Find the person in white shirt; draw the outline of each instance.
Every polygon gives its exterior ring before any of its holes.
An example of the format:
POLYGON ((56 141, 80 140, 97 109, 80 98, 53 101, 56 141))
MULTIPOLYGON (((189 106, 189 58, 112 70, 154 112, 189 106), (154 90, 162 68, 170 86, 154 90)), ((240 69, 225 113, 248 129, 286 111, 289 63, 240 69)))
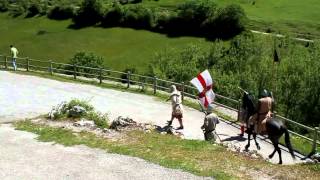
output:
POLYGON ((177 89, 175 85, 172 85, 171 87, 171 91, 172 91, 169 98, 168 97, 167 101, 171 99, 172 106, 172 110, 171 119, 168 123, 169 127, 172 123, 174 118, 177 118, 179 120, 180 126, 177 130, 185 128, 183 126, 182 120, 183 116, 183 114, 182 97, 180 92, 177 89))
POLYGON ((17 60, 17 56, 19 52, 18 52, 17 48, 16 48, 12 45, 10 45, 10 49, 12 60, 13 67, 16 72, 17 68, 16 61, 17 60))

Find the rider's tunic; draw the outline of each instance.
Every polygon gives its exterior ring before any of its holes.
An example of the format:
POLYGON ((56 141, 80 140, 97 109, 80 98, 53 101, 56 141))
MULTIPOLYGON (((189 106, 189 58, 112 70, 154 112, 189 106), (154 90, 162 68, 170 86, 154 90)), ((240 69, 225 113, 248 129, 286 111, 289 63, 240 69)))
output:
POLYGON ((251 117, 251 121, 250 119, 251 124, 255 126, 255 132, 259 134, 262 134, 266 132, 266 123, 269 118, 271 118, 272 99, 273 98, 268 97, 264 97, 264 98, 259 99, 259 108, 257 113, 251 117))

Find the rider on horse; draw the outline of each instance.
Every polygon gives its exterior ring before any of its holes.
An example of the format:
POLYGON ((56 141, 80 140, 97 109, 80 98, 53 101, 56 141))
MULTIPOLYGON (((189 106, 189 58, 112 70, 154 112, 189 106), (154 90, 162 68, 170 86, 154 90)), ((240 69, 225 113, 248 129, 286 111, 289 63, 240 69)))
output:
POLYGON ((258 100, 258 104, 257 113, 253 115, 250 119, 250 124, 253 125, 254 125, 254 129, 257 134, 265 134, 266 132, 266 121, 270 119, 272 114, 272 110, 273 98, 268 96, 271 96, 271 92, 270 95, 267 90, 264 89, 260 94, 260 99, 258 100))

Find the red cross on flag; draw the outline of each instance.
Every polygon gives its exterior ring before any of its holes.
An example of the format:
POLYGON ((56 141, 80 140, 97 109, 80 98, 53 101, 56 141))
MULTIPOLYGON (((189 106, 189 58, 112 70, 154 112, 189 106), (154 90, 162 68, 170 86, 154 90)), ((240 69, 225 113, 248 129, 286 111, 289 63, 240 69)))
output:
POLYGON ((209 104, 210 104, 214 101, 215 97, 215 95, 212 89, 212 86, 213 82, 210 74, 208 70, 206 70, 199 74, 198 74, 196 78, 193 78, 190 82, 198 89, 199 93, 199 99, 202 105, 206 108, 207 108, 209 104))

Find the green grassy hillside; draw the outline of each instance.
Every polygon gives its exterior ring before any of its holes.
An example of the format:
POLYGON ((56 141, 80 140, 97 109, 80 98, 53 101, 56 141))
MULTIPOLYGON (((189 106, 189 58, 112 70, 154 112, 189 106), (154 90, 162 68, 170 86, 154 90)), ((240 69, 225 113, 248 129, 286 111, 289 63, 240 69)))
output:
POLYGON ((319 36, 320 24, 319 20, 320 18, 320 0, 217 0, 218 4, 223 5, 234 3, 236 3, 240 5, 244 8, 247 15, 251 21, 251 26, 264 29, 269 28, 276 30, 277 29, 281 29, 282 32, 289 31, 299 33, 309 33, 314 34, 319 36))
MULTIPOLYGON (((250 20, 248 27, 255 30, 268 31, 273 31, 279 33, 292 33, 296 35, 305 37, 314 38, 320 38, 320 21, 319 23, 320 15, 320 0, 214 0, 218 5, 223 6, 230 4, 239 4, 245 11, 250 20)), ((150 6, 173 7, 188 0, 161 0, 157 1, 147 0, 142 1, 150 6)))
POLYGON ((207 46, 211 43, 202 38, 185 37, 175 38, 170 38, 165 35, 142 30, 137 30, 126 28, 110 28, 106 29, 97 27, 92 27, 76 30, 68 28, 72 21, 58 21, 50 20, 44 17, 26 18, 12 18, 7 16, 7 14, 0 14, 0 31, 1 37, 0 50, 0 54, 9 54, 9 45, 14 44, 20 52, 20 57, 27 57, 44 60, 52 60, 60 62, 66 62, 78 51, 92 52, 97 55, 104 57, 106 66, 118 70, 123 70, 128 67, 134 67, 142 71, 146 69, 147 65, 152 59, 155 53, 163 50, 167 48, 181 48, 190 43, 197 43, 200 45, 207 46))

